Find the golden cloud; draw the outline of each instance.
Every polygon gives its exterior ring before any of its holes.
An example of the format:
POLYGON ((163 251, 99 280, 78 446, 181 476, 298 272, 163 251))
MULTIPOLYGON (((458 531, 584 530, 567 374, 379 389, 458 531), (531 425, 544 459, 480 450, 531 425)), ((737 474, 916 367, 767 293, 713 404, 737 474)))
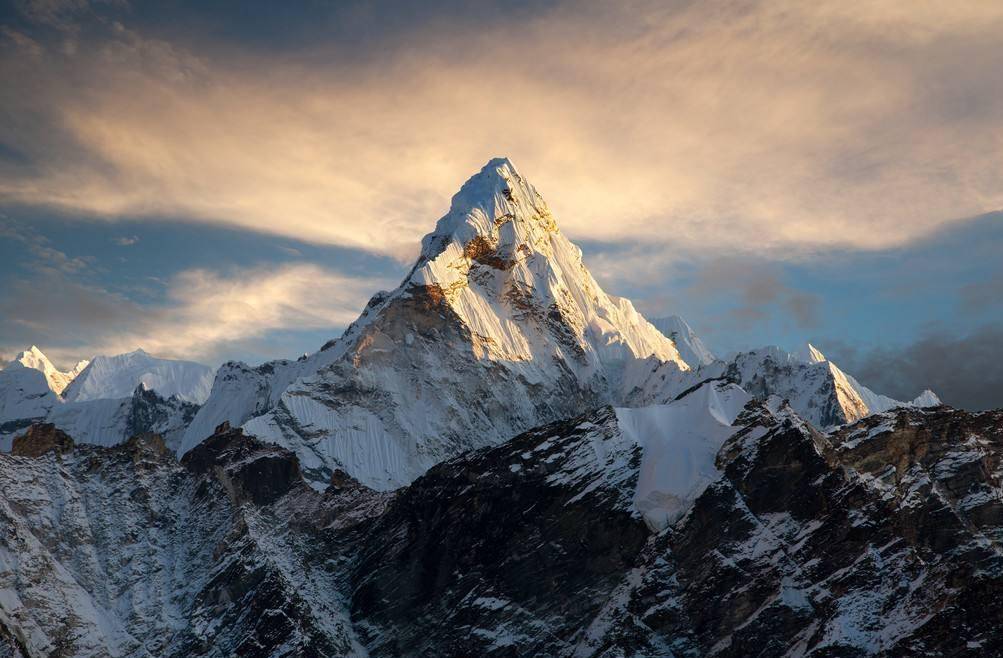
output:
POLYGON ((560 7, 535 19, 463 31, 431 28, 414 38, 414 47, 359 58, 349 67, 333 48, 280 56, 181 47, 118 26, 109 40, 68 53, 10 36, 5 47, 19 53, 0 64, 4 104, 14 117, 36 112, 43 120, 10 122, 0 138, 30 157, 33 166, 4 170, 0 195, 11 202, 52 206, 98 218, 155 217, 227 224, 313 242, 343 245, 408 258, 465 177, 494 155, 510 155, 549 200, 564 230, 576 239, 661 242, 682 249, 776 250, 793 256, 831 247, 880 248, 906 243, 953 220, 1003 207, 1003 88, 991 78, 1003 67, 1003 7, 996 3, 741 3, 637 4, 560 7))

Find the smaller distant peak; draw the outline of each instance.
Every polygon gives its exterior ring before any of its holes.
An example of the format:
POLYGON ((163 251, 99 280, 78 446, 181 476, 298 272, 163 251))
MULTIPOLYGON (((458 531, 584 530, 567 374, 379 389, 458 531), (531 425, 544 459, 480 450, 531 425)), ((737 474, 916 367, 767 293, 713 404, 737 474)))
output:
POLYGON ((675 323, 688 329, 691 328, 682 316, 676 314, 672 314, 665 318, 666 322, 670 322, 675 323))
POLYGON ((818 363, 825 362, 828 360, 822 352, 809 342, 807 342, 797 354, 799 359, 807 363, 818 363))
POLYGON ((508 167, 514 170, 515 168, 511 160, 507 157, 496 157, 489 160, 486 165, 482 169, 482 171, 494 168, 508 167))
POLYGON ((923 408, 941 406, 942 402, 939 397, 931 389, 926 389, 911 402, 914 406, 923 408))

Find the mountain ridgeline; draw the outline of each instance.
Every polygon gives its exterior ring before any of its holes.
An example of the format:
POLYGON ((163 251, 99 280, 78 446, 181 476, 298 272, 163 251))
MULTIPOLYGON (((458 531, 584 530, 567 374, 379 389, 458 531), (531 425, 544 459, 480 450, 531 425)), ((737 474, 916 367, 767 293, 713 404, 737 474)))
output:
POLYGON ((159 359, 139 351, 59 371, 34 347, 0 371, 0 514, 7 529, 0 541, 0 656, 561 656, 565 657, 1002 655, 1001 615, 995 601, 1003 591, 1003 412, 968 413, 943 406, 931 391, 905 403, 871 392, 810 345, 798 355, 767 347, 719 359, 679 316, 647 321, 629 301, 604 293, 534 187, 506 159, 495 159, 465 183, 422 246, 419 258, 395 290, 375 294, 355 323, 312 355, 253 366, 232 361, 212 372, 197 364, 159 359))

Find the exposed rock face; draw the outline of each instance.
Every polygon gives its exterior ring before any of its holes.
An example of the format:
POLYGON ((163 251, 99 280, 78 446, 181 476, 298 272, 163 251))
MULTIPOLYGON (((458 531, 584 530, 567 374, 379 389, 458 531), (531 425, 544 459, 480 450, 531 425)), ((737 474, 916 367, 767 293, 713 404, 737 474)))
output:
POLYGON ((278 446, 262 444, 245 436, 240 428, 233 429, 227 424, 222 424, 212 436, 184 456, 181 463, 196 474, 212 473, 226 489, 234 505, 238 506, 249 500, 257 505, 266 505, 274 502, 294 488, 303 485, 297 458, 278 446))
POLYGON ((172 451, 177 450, 184 432, 195 416, 199 406, 175 396, 166 398, 141 383, 129 397, 118 399, 101 399, 62 403, 53 407, 46 419, 71 435, 80 443, 110 446, 120 443, 134 435, 150 432, 159 434, 172 451))
POLYGON ((354 570, 352 616, 364 631, 364 639, 371 656, 426 655, 557 655, 571 637, 597 612, 631 566, 648 535, 647 527, 630 506, 641 456, 638 448, 596 460, 597 445, 618 446, 612 438, 617 419, 612 407, 595 413, 530 432, 507 444, 438 466, 400 493, 360 542, 360 560, 354 570), (625 467, 605 474, 603 468, 618 463, 625 467))
MULTIPOLYGON (((0 645, 13 655, 496 656, 827 656, 1002 655, 1000 595, 1003 590, 1003 411, 973 414, 947 409, 905 409, 874 416, 830 434, 820 433, 778 400, 749 403, 734 423, 736 430, 717 450, 712 477, 694 490, 685 510, 662 530, 653 529, 638 503, 653 445, 634 441, 643 416, 673 422, 668 411, 599 409, 448 461, 393 494, 374 492, 341 471, 323 494, 303 484, 294 454, 225 426, 178 463, 154 434, 135 438, 113 449, 81 445, 58 456, 51 449, 30 460, 0 454, 0 516, 8 530, 0 539, 0 645)), ((729 385, 700 386, 675 405, 695 400, 719 417, 729 385)), ((681 429, 699 424, 701 416, 687 412, 681 429)))
POLYGON ((989 592, 1003 592, 1003 561, 997 539, 1003 518, 999 513, 1000 455, 1003 444, 1003 413, 972 415, 955 411, 903 411, 856 425, 828 438, 787 413, 754 412, 759 418, 723 448, 719 458, 726 476, 700 498, 689 515, 668 532, 652 537, 637 562, 636 580, 629 579, 578 646, 574 655, 805 655, 1000 655, 1003 643, 995 629, 1002 618, 998 608, 983 608, 989 592))
MULTIPOLYGON (((11 647, 12 655, 91 656, 332 656, 361 654, 330 563, 323 529, 301 518, 322 505, 327 509, 366 508, 364 503, 328 498, 307 487, 295 471, 295 456, 274 446, 231 435, 213 437, 189 463, 180 465, 157 437, 148 434, 111 448, 81 445, 57 458, 51 450, 31 460, 0 454, 0 588, 0 647, 11 647)), ((342 526, 356 524, 360 519, 347 514, 342 526)))
POLYGON ((57 455, 61 455, 72 450, 74 446, 73 439, 52 424, 36 424, 29 427, 25 433, 14 438, 11 452, 12 456, 31 457, 39 457, 47 453, 51 452, 57 455))

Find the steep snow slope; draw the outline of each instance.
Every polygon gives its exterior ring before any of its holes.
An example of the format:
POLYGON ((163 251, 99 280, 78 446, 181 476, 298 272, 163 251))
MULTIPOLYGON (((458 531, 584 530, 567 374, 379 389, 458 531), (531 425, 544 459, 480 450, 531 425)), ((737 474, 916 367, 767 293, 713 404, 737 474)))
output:
POLYGON ((653 529, 661 530, 681 517, 707 485, 721 476, 714 462, 719 449, 736 430, 732 424, 752 398, 737 386, 708 383, 684 397, 669 404, 638 408, 622 408, 615 410, 621 434, 643 448, 634 505, 653 529))
POLYGON ((79 361, 73 369, 64 372, 59 371, 39 349, 34 345, 19 354, 12 360, 26 367, 35 369, 43 373, 51 390, 58 395, 70 384, 89 363, 85 360, 79 361))
POLYGON ((114 356, 98 356, 93 359, 64 391, 64 397, 67 401, 76 402, 89 400, 123 398, 131 396, 136 387, 141 384, 165 397, 177 396, 183 400, 200 404, 208 397, 212 385, 213 370, 206 366, 192 362, 156 358, 140 349, 130 353, 114 356))
POLYGON ((681 356, 691 368, 695 368, 712 363, 716 358, 699 337, 682 317, 674 315, 666 318, 653 319, 652 324, 674 342, 681 356))
POLYGON ((216 373, 210 395, 186 430, 178 454, 184 454, 212 434, 215 428, 226 421, 236 428, 255 416, 265 413, 277 404, 282 393, 296 378, 315 370, 316 354, 308 363, 305 359, 299 361, 277 360, 253 367, 241 362, 229 362, 222 365, 216 373))
POLYGON ((183 443, 189 449, 216 419, 238 420, 272 407, 244 424, 248 432, 294 450, 314 483, 325 483, 334 469, 341 468, 368 486, 386 490, 407 483, 437 462, 471 448, 497 443, 533 426, 603 404, 620 402, 627 395, 625 373, 637 359, 651 358, 681 372, 689 369, 671 341, 639 315, 629 301, 605 294, 583 265, 581 253, 559 230, 544 200, 507 159, 496 159, 465 183, 434 231, 424 238, 420 258, 397 290, 376 295, 344 336, 308 358, 261 376, 244 367, 229 368, 183 443))

